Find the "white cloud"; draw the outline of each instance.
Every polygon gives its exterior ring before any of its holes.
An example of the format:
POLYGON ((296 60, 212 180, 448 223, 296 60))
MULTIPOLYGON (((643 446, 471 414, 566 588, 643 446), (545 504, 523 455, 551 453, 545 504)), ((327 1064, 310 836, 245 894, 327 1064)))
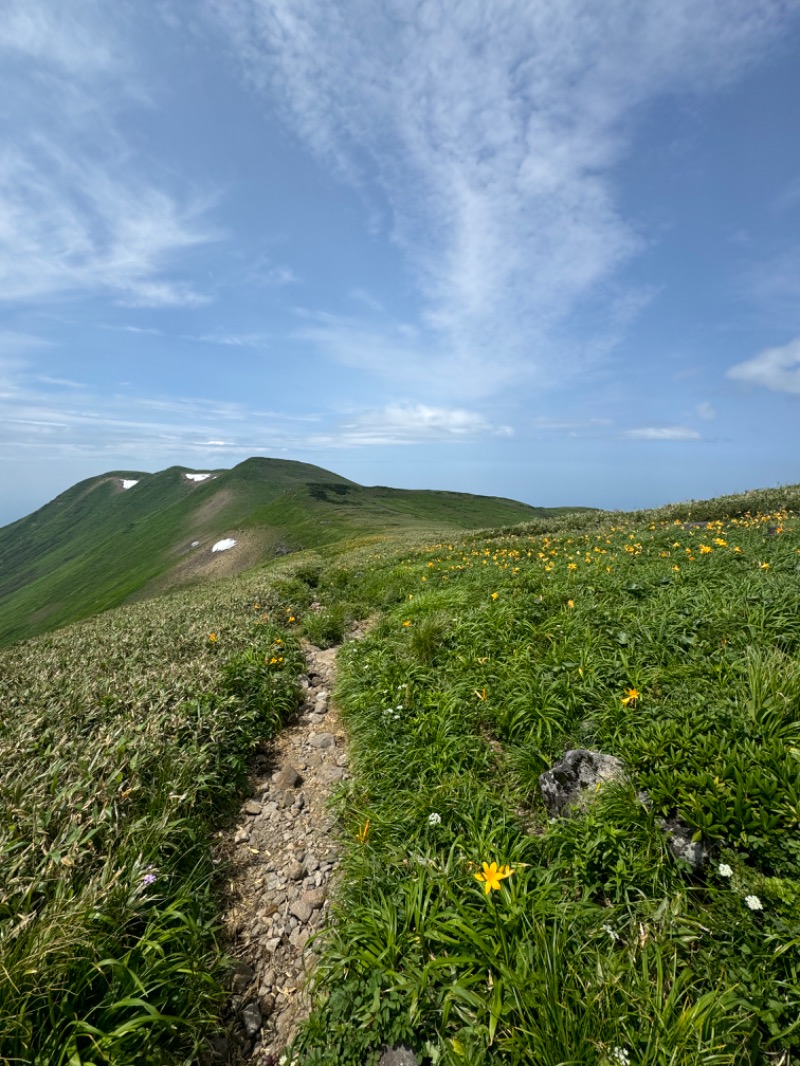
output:
POLYGON ((727 377, 745 384, 764 387, 772 390, 794 394, 800 394, 800 337, 783 346, 765 349, 751 359, 735 365, 727 371, 727 377))
POLYGON ((39 0, 11 0, 4 6, 3 17, 0 21, 0 49, 27 62, 37 62, 51 68, 64 70, 71 78, 88 79, 103 71, 109 71, 123 62, 123 56, 107 35, 99 36, 92 30, 92 24, 100 19, 99 5, 89 0, 80 5, 63 0, 57 5, 44 3, 39 0))
POLYGON ((698 416, 704 420, 711 421, 716 418, 716 409, 710 402, 706 401, 696 404, 695 411, 698 416))
POLYGON ((220 237, 202 219, 212 202, 185 188, 172 191, 165 174, 144 174, 139 155, 123 141, 117 117, 119 107, 144 104, 141 72, 133 71, 131 49, 125 46, 127 5, 117 5, 112 22, 106 4, 68 0, 55 5, 37 0, 13 1, 0 22, 0 126, 5 147, 0 150, 0 301, 38 301, 59 296, 108 291, 119 301, 133 306, 194 306, 209 299, 185 282, 166 276, 185 251, 220 237))
POLYGON ((56 446, 61 456, 94 456, 111 466, 132 463, 137 470, 149 464, 160 468, 172 462, 195 463, 199 469, 216 464, 219 454, 234 459, 260 454, 276 454, 284 449, 295 456, 344 447, 353 448, 385 445, 459 443, 511 435, 510 427, 491 423, 483 414, 466 408, 397 402, 378 409, 358 410, 346 417, 334 410, 288 414, 259 408, 244 403, 226 402, 189 395, 169 397, 135 395, 129 390, 109 394, 92 386, 45 376, 28 364, 0 361, 0 461, 32 455, 48 456, 56 446))
POLYGON ((269 346, 269 339, 266 334, 252 333, 214 333, 214 334, 190 335, 182 335, 181 339, 193 342, 231 347, 256 348, 264 348, 269 346))
MULTIPOLYGON (((281 110, 287 125, 342 179, 360 188, 376 216, 387 216, 391 234, 414 273, 425 307, 419 327, 435 334, 428 361, 471 359, 503 376, 534 362, 541 374, 574 372, 576 360, 551 363, 559 331, 586 299, 601 297, 618 270, 645 244, 637 229, 621 216, 615 197, 614 170, 631 146, 634 127, 644 105, 665 93, 711 91, 742 73, 782 28, 786 6, 772 0, 674 0, 669 4, 643 5, 627 0, 501 0, 489 6, 479 0, 377 5, 368 0, 355 0, 346 7, 321 0, 206 0, 208 8, 228 33, 247 81, 281 110)), ((620 292, 617 308, 633 315, 645 304, 620 292)))
POLYGON ((507 426, 493 426, 479 413, 459 408, 434 407, 423 404, 392 404, 382 408, 361 412, 336 426, 334 433, 320 433, 310 439, 314 446, 343 447, 386 445, 402 445, 426 443, 464 443, 492 436, 511 436, 513 431, 507 426))
POLYGON ((51 342, 35 335, 8 330, 0 330, 0 355, 14 355, 49 346, 51 342))
POLYGON ((624 436, 634 439, 645 440, 676 441, 687 441, 700 440, 701 436, 697 431, 685 426, 663 426, 661 427, 645 427, 635 428, 625 431, 624 436))

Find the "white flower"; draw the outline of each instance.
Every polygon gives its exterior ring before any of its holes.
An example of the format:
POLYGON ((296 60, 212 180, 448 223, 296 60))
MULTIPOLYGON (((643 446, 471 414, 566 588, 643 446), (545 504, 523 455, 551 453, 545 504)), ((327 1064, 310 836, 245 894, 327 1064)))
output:
POLYGON ((763 910, 763 906, 761 900, 756 895, 747 895, 744 901, 748 908, 754 911, 763 910))
POLYGON ((733 871, 729 864, 720 863, 718 866, 718 872, 722 877, 731 878, 733 871))
POLYGON ((612 1060, 621 1066, 627 1066, 630 1062, 630 1054, 627 1049, 619 1047, 614 1047, 611 1056, 612 1060))
POLYGON ((609 936, 615 942, 619 940, 619 935, 609 924, 604 924, 602 928, 609 936))
POLYGON ((431 826, 436 826, 441 824, 442 819, 440 814, 436 812, 432 812, 428 817, 428 821, 431 826))

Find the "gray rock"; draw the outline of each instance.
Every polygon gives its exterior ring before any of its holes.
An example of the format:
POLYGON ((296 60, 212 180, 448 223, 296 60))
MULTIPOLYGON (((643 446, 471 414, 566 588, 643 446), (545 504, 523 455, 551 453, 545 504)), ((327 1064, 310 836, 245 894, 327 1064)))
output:
POLYGON ((249 965, 242 961, 237 961, 234 967, 230 982, 232 992, 236 994, 243 993, 255 975, 254 969, 249 965))
POLYGON ((249 815, 257 815, 261 813, 262 808, 260 803, 254 800, 247 800, 243 807, 244 812, 249 815))
POLYGON ((272 778, 274 784, 280 790, 286 790, 295 788, 302 784, 302 778, 298 771, 291 764, 286 763, 272 778))
POLYGON ((301 898, 292 901, 290 904, 290 910, 300 922, 305 923, 310 919, 313 909, 308 902, 301 898))
POLYGON ((309 906, 313 910, 319 909, 323 905, 326 895, 324 890, 318 888, 306 890, 299 896, 301 901, 309 906))
POLYGON ((234 844, 241 844, 249 842, 250 838, 250 830, 245 827, 241 827, 236 832, 234 838, 234 844))
POLYGON ((403 1045, 399 1045, 394 1047, 385 1049, 379 1060, 379 1066, 419 1066, 418 1060, 414 1052, 409 1048, 403 1045))
POLYGON ((345 777, 345 772, 344 768, 337 766, 327 766, 321 768, 319 772, 319 777, 321 781, 328 783, 333 783, 341 780, 345 777))
POLYGON ((297 881, 301 880, 306 875, 306 867, 300 862, 294 861, 286 869, 286 875, 290 880, 297 881))
POLYGON ((621 780, 624 776, 624 764, 616 757, 583 749, 575 749, 566 752, 562 761, 539 776, 539 785, 550 817, 568 814, 572 808, 581 806, 603 783, 621 780))
POLYGON ((693 831, 675 815, 667 819, 662 820, 661 824, 666 836, 669 849, 676 858, 688 863, 696 873, 701 872, 707 864, 709 856, 708 850, 702 842, 692 840, 693 831))
POLYGON ((347 753, 342 753, 336 760, 337 766, 345 768, 349 766, 349 757, 347 753))
POLYGON ((316 734, 310 734, 308 742, 312 748, 323 749, 333 748, 335 745, 335 738, 332 733, 323 732, 316 734))
POLYGON ((251 1037, 255 1036, 260 1030, 262 1025, 262 1015, 257 1001, 249 1001, 242 1009, 240 1017, 246 1031, 251 1037))

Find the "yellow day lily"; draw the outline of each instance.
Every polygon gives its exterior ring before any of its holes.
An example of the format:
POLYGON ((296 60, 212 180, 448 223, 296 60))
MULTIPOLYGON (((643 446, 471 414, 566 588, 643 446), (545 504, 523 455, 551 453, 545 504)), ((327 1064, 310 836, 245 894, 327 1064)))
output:
POLYGON ((625 696, 621 701, 623 705, 627 706, 638 701, 640 694, 638 690, 634 687, 625 689, 625 696))
POLYGON ((474 874, 475 879, 483 883, 485 894, 488 895, 491 890, 500 890, 500 881, 510 876, 515 871, 507 865, 499 867, 496 862, 490 864, 483 862, 483 872, 474 874))

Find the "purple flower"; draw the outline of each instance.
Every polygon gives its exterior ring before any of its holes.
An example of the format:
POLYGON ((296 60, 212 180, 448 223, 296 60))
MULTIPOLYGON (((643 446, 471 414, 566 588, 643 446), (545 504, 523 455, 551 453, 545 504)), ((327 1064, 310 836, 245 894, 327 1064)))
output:
POLYGON ((156 875, 152 873, 146 873, 142 879, 142 886, 148 886, 154 883, 157 879, 156 875))

